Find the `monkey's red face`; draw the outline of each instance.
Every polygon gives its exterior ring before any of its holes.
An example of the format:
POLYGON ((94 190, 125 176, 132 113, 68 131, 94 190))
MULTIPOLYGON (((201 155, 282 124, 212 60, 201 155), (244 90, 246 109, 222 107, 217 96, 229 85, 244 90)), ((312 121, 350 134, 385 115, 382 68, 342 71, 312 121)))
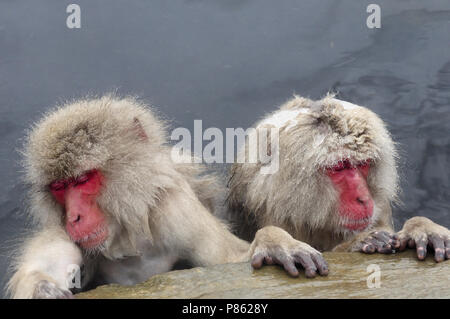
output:
POLYGON ((353 167, 348 160, 344 160, 334 167, 327 169, 327 174, 335 187, 339 193, 339 212, 340 216, 343 220, 343 226, 347 229, 357 231, 363 230, 369 226, 373 212, 374 204, 367 182, 367 178, 370 168, 370 160, 353 167))
POLYGON ((96 199, 100 192, 102 186, 103 178, 102 174, 96 170, 91 170, 80 176, 75 179, 61 180, 56 181, 50 184, 50 190, 56 201, 64 207, 65 211, 65 216, 66 230, 72 240, 85 249, 92 249, 97 247, 104 243, 108 236, 108 230, 104 214, 98 206, 96 199))

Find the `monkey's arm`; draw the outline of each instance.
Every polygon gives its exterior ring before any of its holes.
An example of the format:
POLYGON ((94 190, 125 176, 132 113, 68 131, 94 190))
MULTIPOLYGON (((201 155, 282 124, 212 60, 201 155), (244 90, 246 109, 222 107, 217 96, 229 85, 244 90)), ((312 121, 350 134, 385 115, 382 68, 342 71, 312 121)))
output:
POLYGON ((76 265, 81 266, 82 262, 82 256, 78 247, 71 242, 64 230, 56 228, 48 228, 37 233, 29 240, 25 244, 15 266, 15 272, 8 283, 7 288, 8 292, 12 298, 71 298, 72 294, 69 290, 69 265, 76 265))
POLYGON ((201 203, 198 198, 187 184, 180 182, 179 189, 170 194, 167 199, 161 204, 159 216, 157 220, 151 220, 151 230, 156 244, 160 243, 168 250, 179 256, 179 258, 186 259, 195 266, 205 266, 217 264, 242 261, 248 259, 247 253, 250 245, 246 242, 236 237, 228 230, 227 226, 209 212, 201 203))
POLYGON ((224 224, 207 210, 198 200, 196 196, 191 196, 188 191, 188 197, 182 193, 172 194, 170 201, 166 201, 162 211, 163 218, 158 230, 165 229, 164 233, 160 234, 163 243, 176 241, 180 256, 187 259, 195 265, 202 266, 225 263, 240 262, 252 260, 252 266, 259 269, 264 262, 268 264, 281 264, 292 277, 300 275, 294 263, 301 263, 305 269, 306 276, 314 277, 318 271, 322 275, 328 275, 328 267, 320 252, 308 245, 296 240, 285 231, 280 228, 272 226, 265 227, 257 232, 254 240, 251 245, 232 234, 224 224))
POLYGON ((401 251, 407 247, 416 249, 418 259, 424 260, 427 254, 427 245, 434 249, 434 258, 436 262, 440 262, 450 258, 450 232, 447 228, 437 224, 425 217, 414 217, 406 221, 401 231, 400 230, 397 234, 401 243, 400 248, 401 251))

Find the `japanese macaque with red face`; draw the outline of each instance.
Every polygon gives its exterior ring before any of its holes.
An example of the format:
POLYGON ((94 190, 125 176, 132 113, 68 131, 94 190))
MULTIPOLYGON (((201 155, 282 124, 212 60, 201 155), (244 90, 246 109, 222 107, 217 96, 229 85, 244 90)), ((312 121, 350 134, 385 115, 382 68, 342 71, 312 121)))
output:
MULTIPOLYGON (((264 163, 236 163, 231 167, 228 198, 229 218, 236 227, 236 231, 242 238, 251 238, 257 229, 269 225, 282 227, 297 239, 308 244, 321 251, 358 251, 366 253, 390 253, 410 247, 416 249, 418 258, 422 260, 426 257, 427 248, 432 250, 436 263, 450 258, 450 231, 424 217, 415 217, 406 221, 401 231, 395 233, 393 227, 391 204, 397 202, 398 182, 395 145, 382 120, 367 108, 342 101, 328 95, 324 99, 316 101, 296 96, 256 124, 256 132, 275 127, 279 135, 278 142, 279 169, 272 174, 263 174, 264 163)), ((240 152, 249 152, 250 135, 240 152)))
POLYGON ((105 283, 134 284, 145 280, 154 274, 169 271, 178 260, 188 261, 192 266, 198 266, 252 260, 254 267, 260 267, 263 260, 273 259, 282 264, 291 275, 299 275, 294 261, 304 262, 310 273, 328 274, 327 266, 321 254, 309 245, 295 240, 284 230, 271 226, 258 231, 251 245, 230 233, 226 225, 213 215, 215 195, 219 192, 214 176, 205 174, 198 164, 179 163, 171 157, 171 147, 165 144, 167 139, 164 122, 156 117, 151 108, 133 98, 118 98, 114 96, 105 96, 101 98, 80 100, 62 106, 44 116, 30 131, 25 148, 25 180, 30 187, 29 206, 36 228, 19 251, 13 265, 14 273, 8 284, 8 293, 15 298, 71 298, 75 287, 77 291, 105 283), (78 267, 80 274, 79 287, 73 285, 74 272, 78 267))

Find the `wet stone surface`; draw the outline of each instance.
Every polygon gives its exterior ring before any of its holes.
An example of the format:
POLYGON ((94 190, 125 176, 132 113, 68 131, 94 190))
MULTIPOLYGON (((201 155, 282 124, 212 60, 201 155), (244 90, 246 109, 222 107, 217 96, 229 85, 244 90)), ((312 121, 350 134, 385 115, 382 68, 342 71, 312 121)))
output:
MULTIPOLYGON (((302 271, 299 278, 292 278, 285 274, 281 267, 273 266, 267 266, 259 270, 253 270, 249 263, 229 264, 175 271, 151 277, 148 281, 131 287, 115 285, 106 285, 84 293, 78 294, 76 298, 450 298, 450 261, 436 263, 430 255, 425 261, 417 261, 412 250, 394 255, 365 255, 358 253, 328 253, 324 254, 330 266, 330 274, 326 277, 317 277, 313 279, 307 279, 302 271), (380 288, 368 288, 368 276, 375 277, 374 268, 368 270, 368 265, 378 265, 380 270, 380 288)), ((376 280, 370 280, 372 286, 376 280)))

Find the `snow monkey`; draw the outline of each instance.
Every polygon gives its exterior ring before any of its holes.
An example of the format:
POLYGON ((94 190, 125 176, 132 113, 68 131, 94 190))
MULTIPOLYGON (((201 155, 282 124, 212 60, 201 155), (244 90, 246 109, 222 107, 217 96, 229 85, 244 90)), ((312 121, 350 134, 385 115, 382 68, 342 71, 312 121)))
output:
POLYGON ((424 217, 415 217, 406 221, 402 230, 394 234, 391 205, 397 202, 398 182, 395 145, 382 120, 367 108, 336 99, 332 94, 320 100, 315 101, 297 96, 287 102, 277 111, 269 115, 257 123, 254 132, 249 134, 240 152, 248 152, 252 135, 266 128, 278 128, 278 145, 279 169, 273 174, 261 174, 262 165, 259 161, 236 163, 231 167, 227 200, 229 219, 235 225, 237 234, 244 238, 251 237, 257 229, 269 225, 281 227, 298 239, 321 251, 360 251, 364 253, 390 253, 410 247, 416 248, 418 259, 423 260, 427 255, 427 245, 434 250, 435 261, 440 262, 450 257, 450 231, 424 217))
POLYGON ((171 155, 171 147, 166 144, 166 130, 164 122, 155 115, 151 108, 135 98, 107 95, 100 98, 84 99, 69 103, 49 113, 33 127, 28 136, 24 152, 25 179, 30 186, 30 213, 36 224, 36 229, 20 250, 13 265, 14 273, 7 286, 10 296, 17 298, 71 298, 73 292, 106 283, 135 284, 154 274, 170 270, 177 260, 184 260, 195 266, 251 260, 258 267, 262 257, 284 261, 285 269, 295 275, 299 272, 292 261, 296 258, 309 259, 324 276, 328 270, 322 255, 311 247, 294 239, 284 230, 269 226, 257 233, 251 245, 232 234, 226 225, 212 214, 216 182, 213 176, 204 174, 198 164, 179 164, 171 155), (73 274, 78 274, 79 282, 73 274))

